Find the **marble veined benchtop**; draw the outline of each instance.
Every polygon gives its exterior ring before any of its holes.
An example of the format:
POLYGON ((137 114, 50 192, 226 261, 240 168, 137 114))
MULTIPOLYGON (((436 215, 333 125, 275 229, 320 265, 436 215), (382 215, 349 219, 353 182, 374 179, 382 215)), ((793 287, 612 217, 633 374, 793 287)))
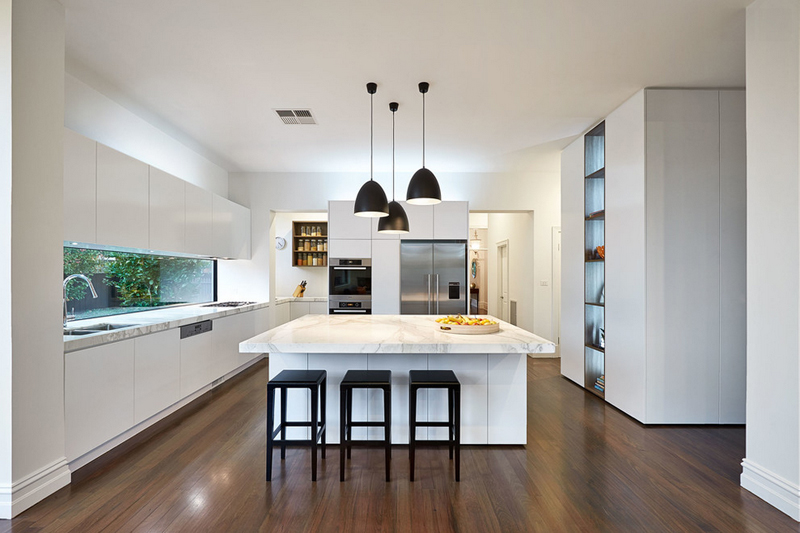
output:
POLYGON ((500 332, 480 335, 463 335, 441 332, 435 320, 439 316, 423 315, 307 315, 240 342, 241 353, 329 353, 333 354, 352 353, 451 353, 474 354, 543 353, 555 353, 554 343, 511 324, 492 317, 486 317, 500 322, 500 332))

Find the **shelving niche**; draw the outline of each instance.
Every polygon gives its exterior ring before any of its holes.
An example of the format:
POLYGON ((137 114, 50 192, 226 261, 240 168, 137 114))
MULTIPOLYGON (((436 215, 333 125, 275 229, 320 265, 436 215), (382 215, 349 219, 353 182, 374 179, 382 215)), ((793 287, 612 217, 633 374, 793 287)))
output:
POLYGON ((292 221, 292 266, 299 267, 327 267, 327 260, 328 254, 327 250, 328 240, 328 223, 319 221, 292 221), (313 264, 313 259, 317 259, 317 264, 313 264))
POLYGON ((604 341, 605 319, 604 295, 605 277, 605 260, 598 252, 597 247, 605 245, 605 122, 602 122, 584 136, 584 306, 584 384, 585 388, 601 397, 605 397, 605 360, 604 341))

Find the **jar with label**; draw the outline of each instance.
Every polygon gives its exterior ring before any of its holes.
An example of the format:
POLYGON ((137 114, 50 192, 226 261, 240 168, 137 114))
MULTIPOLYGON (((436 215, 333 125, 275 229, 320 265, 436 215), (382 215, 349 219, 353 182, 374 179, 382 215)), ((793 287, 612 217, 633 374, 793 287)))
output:
POLYGON ((317 239, 316 241, 315 239, 311 241, 311 246, 310 250, 313 252, 316 252, 317 250, 317 239))
POLYGON ((328 251, 328 247, 327 240, 326 240, 324 241, 323 242, 323 251, 326 252, 328 251))
POLYGON ((303 266, 303 256, 302 254, 298 254, 296 258, 296 265, 299 266, 303 266))
POLYGON ((310 253, 309 252, 306 256, 306 266, 311 266, 312 260, 312 254, 310 253))
POLYGON ((313 254, 312 261, 312 266, 317 266, 317 255, 315 254, 313 254))
POLYGON ((304 240, 303 245, 304 252, 305 251, 310 251, 310 240, 304 240))
POLYGON ((322 266, 327 266, 327 256, 326 254, 322 254, 322 266))

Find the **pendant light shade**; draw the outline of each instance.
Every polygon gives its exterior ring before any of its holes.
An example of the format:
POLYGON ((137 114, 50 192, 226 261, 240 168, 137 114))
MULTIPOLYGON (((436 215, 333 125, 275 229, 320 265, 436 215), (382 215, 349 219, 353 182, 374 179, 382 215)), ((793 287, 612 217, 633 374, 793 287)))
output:
POLYGON ((400 105, 396 102, 391 102, 389 106, 392 116, 392 192, 393 200, 388 204, 389 210, 389 216, 381 218, 378 222, 378 233, 401 234, 409 232, 409 222, 403 206, 394 200, 395 182, 395 113, 400 105))
POLYGON ((364 217, 387 217, 389 214, 389 205, 385 194, 382 188, 373 178, 373 96, 377 90, 377 84, 370 81, 367 85, 367 90, 370 95, 370 180, 363 185, 357 194, 354 207, 354 215, 364 217))
POLYGON ((426 82, 419 82, 419 90, 423 97, 423 155, 422 168, 415 172, 410 181, 407 192, 407 201, 412 204, 421 205, 429 205, 436 204, 441 202, 441 191, 437 180, 435 176, 429 169, 425 168, 425 95, 428 91, 430 85, 426 82))

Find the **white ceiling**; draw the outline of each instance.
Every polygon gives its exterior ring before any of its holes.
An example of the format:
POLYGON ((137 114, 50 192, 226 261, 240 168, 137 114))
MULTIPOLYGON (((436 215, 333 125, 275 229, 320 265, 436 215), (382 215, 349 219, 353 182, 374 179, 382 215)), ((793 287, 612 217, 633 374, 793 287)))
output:
POLYGON ((63 0, 67 10, 67 70, 231 171, 364 171, 369 165, 369 98, 364 85, 371 80, 379 84, 375 98, 375 170, 387 170, 391 163, 391 117, 387 102, 397 100, 397 170, 414 171, 421 163, 421 98, 416 83, 427 80, 428 166, 436 171, 502 171, 525 154, 558 149, 643 86, 743 87, 745 78, 744 8, 752 0, 407 0, 403 1, 323 0, 63 0), (312 108, 319 126, 286 126, 276 117, 273 108, 312 108))

